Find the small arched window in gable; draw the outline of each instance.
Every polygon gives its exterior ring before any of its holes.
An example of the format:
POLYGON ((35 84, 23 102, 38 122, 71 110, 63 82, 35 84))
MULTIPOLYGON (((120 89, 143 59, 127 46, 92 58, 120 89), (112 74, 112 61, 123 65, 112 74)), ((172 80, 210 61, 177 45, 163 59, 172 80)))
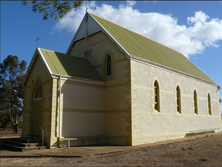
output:
POLYGON ((177 108, 177 112, 181 113, 181 94, 179 86, 177 86, 176 89, 176 100, 177 108))
POLYGON ((208 95, 208 111, 209 115, 212 115, 211 108, 211 100, 209 92, 208 95))
POLYGON ((155 81, 154 84, 154 109, 158 111, 160 111, 159 97, 159 85, 157 81, 155 81))
POLYGON ((111 57, 109 54, 106 60, 106 76, 108 76, 106 77, 111 76, 111 57))
POLYGON ((194 111, 197 115, 198 114, 197 101, 197 94, 195 89, 194 92, 194 111))
POLYGON ((43 98, 42 97, 42 91, 41 84, 38 84, 35 94, 35 99, 43 98))

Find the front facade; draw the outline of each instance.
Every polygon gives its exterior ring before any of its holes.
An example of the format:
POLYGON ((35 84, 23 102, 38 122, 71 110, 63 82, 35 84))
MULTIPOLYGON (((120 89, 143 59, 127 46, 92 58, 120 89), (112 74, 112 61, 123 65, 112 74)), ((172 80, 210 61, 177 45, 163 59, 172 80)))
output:
MULTIPOLYGON (((44 130, 45 142, 48 147, 59 147, 65 144, 64 138, 79 138, 97 136, 104 136, 104 143, 119 145, 138 145, 157 141, 184 137, 191 131, 213 129, 219 132, 221 129, 221 123, 218 85, 182 55, 173 50, 135 33, 90 13, 87 13, 84 18, 65 55, 57 52, 37 48, 27 72, 24 84, 25 88, 23 137, 33 134, 41 137, 41 132, 39 126, 44 130), (178 65, 178 57, 183 61, 182 65, 178 65), (146 50, 148 44, 150 48, 146 50)), ((84 144, 82 140, 75 140, 70 142, 72 146, 84 144)), ((90 139, 88 144, 95 144, 98 139, 90 139)))

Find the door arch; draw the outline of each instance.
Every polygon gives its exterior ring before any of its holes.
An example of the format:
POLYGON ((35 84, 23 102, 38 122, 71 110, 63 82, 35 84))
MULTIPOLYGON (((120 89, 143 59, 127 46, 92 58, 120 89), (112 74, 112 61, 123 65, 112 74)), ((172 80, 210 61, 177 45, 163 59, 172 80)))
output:
POLYGON ((37 123, 41 128, 41 119, 42 115, 41 117, 42 111, 42 94, 43 96, 42 91, 43 93, 42 88, 42 87, 41 83, 37 83, 34 90, 34 96, 32 106, 32 125, 33 135, 37 136, 41 136, 41 131, 39 127, 34 123, 37 123))

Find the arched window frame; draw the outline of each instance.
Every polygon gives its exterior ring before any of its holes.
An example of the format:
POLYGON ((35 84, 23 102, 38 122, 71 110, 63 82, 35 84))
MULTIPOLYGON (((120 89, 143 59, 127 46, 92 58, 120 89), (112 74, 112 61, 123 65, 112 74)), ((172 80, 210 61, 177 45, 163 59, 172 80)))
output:
POLYGON ((181 113, 181 93, 179 85, 176 87, 176 109, 178 113, 181 113))
POLYGON ((159 88, 159 84, 157 80, 155 80, 154 85, 154 110, 158 111, 159 113, 160 111, 160 97, 159 88))
POLYGON ((208 95, 208 114, 211 115, 212 115, 211 104, 211 98, 209 92, 208 95))
POLYGON ((194 102, 194 113, 197 114, 198 114, 198 108, 197 95, 196 90, 194 90, 193 98, 194 102))
POLYGON ((111 61, 111 57, 109 54, 106 59, 106 77, 110 77, 112 73, 111 61))
POLYGON ((42 99, 42 87, 40 83, 38 83, 38 84, 35 91, 34 98, 35 100, 42 99))

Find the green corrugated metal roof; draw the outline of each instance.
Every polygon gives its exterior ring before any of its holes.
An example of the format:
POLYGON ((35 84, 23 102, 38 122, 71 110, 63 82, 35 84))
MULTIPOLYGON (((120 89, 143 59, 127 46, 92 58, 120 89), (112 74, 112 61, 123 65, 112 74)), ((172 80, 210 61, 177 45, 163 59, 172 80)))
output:
POLYGON ((88 79, 94 80, 103 81, 103 80, 89 61, 89 60, 82 58, 77 57, 61 53, 48 50, 39 48, 41 51, 48 65, 52 72, 52 73, 57 74, 70 76, 88 79))
POLYGON ((91 13, 90 14, 91 16, 100 23, 101 26, 120 44, 130 55, 145 59, 159 64, 183 72, 212 83, 216 83, 202 71, 188 59, 180 53, 159 43, 152 40, 146 37, 134 32, 114 23, 100 17, 91 13))

